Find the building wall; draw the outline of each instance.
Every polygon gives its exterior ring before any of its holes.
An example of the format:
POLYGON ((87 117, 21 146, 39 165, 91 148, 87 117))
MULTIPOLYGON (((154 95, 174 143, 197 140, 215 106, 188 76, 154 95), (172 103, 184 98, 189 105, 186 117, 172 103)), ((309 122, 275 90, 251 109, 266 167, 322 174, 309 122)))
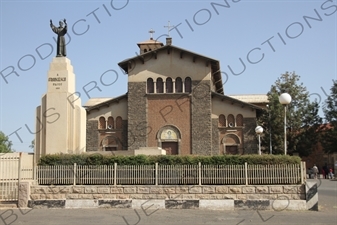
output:
POLYGON ((225 99, 221 101, 221 97, 216 96, 212 98, 212 118, 214 121, 214 129, 218 130, 219 142, 216 144, 219 150, 219 154, 226 154, 226 146, 237 146, 238 154, 257 153, 252 150, 245 149, 252 147, 255 149, 256 137, 255 131, 256 123, 256 110, 248 106, 241 106, 243 104, 233 103, 225 99), (225 126, 221 126, 219 122, 219 117, 221 114, 225 116, 226 120, 225 126), (232 127, 229 126, 228 119, 228 115, 233 115, 234 119, 234 123, 232 127), (238 115, 242 115, 243 120, 243 124, 239 125, 237 118, 238 115))
POLYGON ((92 110, 88 111, 87 116, 87 142, 86 147, 87 151, 103 151, 104 149, 103 147, 104 143, 110 145, 116 146, 117 150, 127 150, 128 145, 127 142, 127 107, 128 105, 127 98, 124 98, 117 102, 112 102, 108 104, 92 110), (106 121, 106 126, 103 130, 100 126, 100 118, 103 117, 106 121), (109 129, 107 120, 108 122, 109 117, 112 117, 114 121, 113 128, 109 129), (117 129, 117 125, 116 120, 118 117, 122 117, 122 127, 117 129))
POLYGON ((322 169, 325 165, 329 168, 331 168, 335 170, 336 171, 335 165, 334 165, 337 160, 337 153, 333 154, 326 154, 323 149, 322 145, 319 143, 317 143, 317 144, 313 146, 313 150, 311 154, 310 155, 306 157, 302 157, 302 161, 305 161, 306 163, 306 169, 310 169, 311 168, 316 164, 316 165, 319 169, 319 172, 322 173, 322 169))
POLYGON ((98 121, 101 116, 108 118, 109 116, 113 116, 111 117, 115 118, 118 116, 121 116, 123 120, 127 119, 127 109, 128 102, 127 98, 123 98, 117 102, 113 102, 108 105, 104 106, 102 106, 98 109, 94 109, 89 111, 87 114, 87 119, 88 121, 92 120, 96 120, 98 121))
POLYGON ((205 59, 199 58, 195 59, 195 62, 193 62, 193 56, 187 53, 183 54, 181 59, 180 55, 180 51, 176 49, 171 49, 170 53, 167 53, 167 51, 162 51, 158 52, 157 59, 150 55, 148 56, 144 56, 144 64, 138 59, 132 61, 132 65, 129 70, 128 77, 128 82, 145 82, 149 78, 156 78, 161 77, 164 81, 167 77, 171 77, 173 79, 179 77, 183 78, 190 77, 194 80, 211 80, 210 66, 206 66, 206 62, 205 59))
POLYGON ((160 129, 165 126, 172 126, 176 128, 180 131, 181 138, 180 145, 180 155, 187 155, 191 154, 191 128, 190 124, 191 120, 191 109, 190 96, 187 94, 148 94, 148 125, 149 129, 148 136, 148 147, 158 147, 158 141, 157 136, 160 129))
MULTIPOLYGON (((173 48, 167 51, 159 51, 156 58, 152 55, 144 55, 144 64, 137 58, 133 63, 133 65, 128 74, 129 89, 128 93, 129 97, 128 116, 129 131, 131 130, 137 137, 137 143, 128 149, 132 150, 147 146, 154 147, 158 146, 158 142, 156 139, 157 132, 162 126, 169 125, 173 125, 180 130, 182 136, 180 146, 181 151, 180 154, 197 154, 210 155, 212 146, 211 143, 211 99, 210 89, 211 83, 211 68, 203 58, 193 58, 193 55, 186 53, 181 54, 180 50, 173 48), (164 84, 168 77, 172 78, 173 82, 179 77, 184 81, 187 77, 191 78, 192 82, 190 97, 186 98, 184 97, 180 98, 178 97, 186 94, 156 93, 146 95, 146 86, 148 78, 152 78, 155 82, 159 78, 163 78, 164 84), (174 105, 174 110, 167 116, 170 118, 169 122, 162 119, 163 110, 167 110, 171 107, 167 105, 174 105), (177 105, 176 99, 177 97, 179 102, 187 100, 182 106, 177 105), (192 143, 186 143, 187 140, 192 143), (161 100, 157 100, 160 96, 161 100)), ((129 139, 131 138, 129 133, 129 139)))

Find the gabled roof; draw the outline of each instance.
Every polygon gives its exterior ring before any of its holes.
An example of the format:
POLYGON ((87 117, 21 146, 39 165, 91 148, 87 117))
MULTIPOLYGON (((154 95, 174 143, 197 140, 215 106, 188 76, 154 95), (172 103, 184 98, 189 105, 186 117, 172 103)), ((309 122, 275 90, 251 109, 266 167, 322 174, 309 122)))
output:
POLYGON ((82 106, 85 107, 90 107, 106 101, 113 99, 114 98, 108 97, 100 97, 98 98, 91 98, 82 106))
POLYGON ((245 102, 242 101, 227 95, 220 94, 215 92, 212 92, 212 97, 218 97, 223 100, 225 100, 232 103, 233 104, 238 104, 242 106, 242 107, 247 106, 245 107, 249 107, 256 110, 261 111, 264 109, 260 107, 253 104, 252 104, 245 102))
POLYGON ((105 101, 97 103, 98 104, 93 104, 90 106, 84 106, 87 112, 89 112, 94 109, 98 109, 104 106, 109 108, 110 104, 114 103, 118 102, 117 103, 121 100, 125 98, 127 98, 127 92, 126 94, 113 98, 111 98, 105 101))
POLYGON ((267 94, 251 94, 249 95, 228 95, 231 97, 239 100, 242 101, 249 103, 269 103, 268 97, 267 94))
POLYGON ((155 60, 157 57, 157 53, 161 51, 166 51, 169 53, 171 49, 175 50, 180 51, 180 57, 182 58, 184 54, 189 54, 193 56, 193 60, 194 62, 197 58, 201 58, 206 61, 205 66, 211 65, 212 71, 213 81, 216 87, 216 92, 223 94, 223 85, 221 76, 220 65, 219 61, 215 59, 196 53, 173 45, 165 45, 165 46, 157 48, 142 54, 134 56, 134 57, 126 59, 118 63, 119 66, 127 73, 128 73, 129 66, 131 70, 131 68, 132 64, 137 60, 144 64, 145 62, 145 57, 148 56, 154 56, 155 60))

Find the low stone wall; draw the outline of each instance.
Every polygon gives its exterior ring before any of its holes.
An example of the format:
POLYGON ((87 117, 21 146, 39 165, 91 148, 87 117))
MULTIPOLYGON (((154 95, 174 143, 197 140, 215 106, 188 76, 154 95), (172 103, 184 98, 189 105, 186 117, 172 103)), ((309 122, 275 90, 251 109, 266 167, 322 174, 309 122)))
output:
POLYGON ((180 209, 197 208, 229 210, 240 209, 283 210, 307 210, 305 185, 280 185, 228 186, 218 186, 214 185, 206 186, 189 186, 185 185, 175 186, 166 185, 152 186, 87 186, 30 186, 30 199, 28 202, 28 207, 33 208, 89 208, 95 207, 128 208, 135 208, 146 207, 142 205, 153 205, 152 207, 167 209, 171 209, 175 208, 180 209))

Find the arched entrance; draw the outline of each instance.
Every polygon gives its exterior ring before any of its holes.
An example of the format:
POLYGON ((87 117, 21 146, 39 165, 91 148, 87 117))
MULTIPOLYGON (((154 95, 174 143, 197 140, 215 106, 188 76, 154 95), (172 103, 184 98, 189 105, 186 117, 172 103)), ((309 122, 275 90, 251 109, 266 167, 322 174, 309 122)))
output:
POLYGON ((221 143, 223 146, 223 154, 233 154, 231 155, 239 154, 239 149, 241 142, 239 137, 235 134, 226 134, 224 138, 222 139, 221 143))
POLYGON ((179 155, 180 153, 180 145, 181 137, 180 132, 176 127, 172 126, 164 126, 158 131, 157 136, 158 146, 165 150, 166 150, 166 155, 179 155))

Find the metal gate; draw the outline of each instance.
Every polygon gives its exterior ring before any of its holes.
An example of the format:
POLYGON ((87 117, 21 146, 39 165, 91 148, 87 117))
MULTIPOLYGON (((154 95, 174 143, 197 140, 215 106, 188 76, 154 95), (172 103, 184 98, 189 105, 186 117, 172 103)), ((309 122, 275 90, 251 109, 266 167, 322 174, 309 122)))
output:
POLYGON ((10 155, 12 154, 2 154, 4 155, 0 155, 0 201, 17 201, 18 199, 18 189, 20 180, 21 162, 20 158, 21 159, 20 155, 12 156, 10 155))

